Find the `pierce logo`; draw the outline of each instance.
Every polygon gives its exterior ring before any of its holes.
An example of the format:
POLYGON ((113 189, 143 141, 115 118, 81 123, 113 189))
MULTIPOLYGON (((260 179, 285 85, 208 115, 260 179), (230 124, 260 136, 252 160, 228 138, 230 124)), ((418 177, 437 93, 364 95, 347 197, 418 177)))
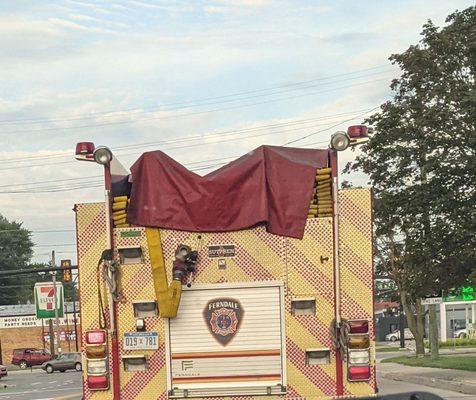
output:
POLYGON ((225 346, 231 341, 239 330, 244 313, 244 311, 239 301, 232 298, 215 298, 208 302, 203 312, 204 318, 208 328, 216 340, 221 344, 225 346))

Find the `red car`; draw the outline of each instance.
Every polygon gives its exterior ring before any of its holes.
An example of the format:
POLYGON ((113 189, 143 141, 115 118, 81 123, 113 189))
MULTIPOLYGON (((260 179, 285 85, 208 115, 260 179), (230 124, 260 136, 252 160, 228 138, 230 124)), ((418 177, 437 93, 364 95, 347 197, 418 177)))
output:
POLYGON ((7 376, 7 370, 6 366, 0 364, 0 378, 6 376, 7 376))
POLYGON ((43 363, 52 359, 51 355, 48 351, 44 349, 30 348, 22 348, 18 349, 13 349, 12 364, 17 365, 22 369, 26 369, 27 367, 44 364, 43 363))

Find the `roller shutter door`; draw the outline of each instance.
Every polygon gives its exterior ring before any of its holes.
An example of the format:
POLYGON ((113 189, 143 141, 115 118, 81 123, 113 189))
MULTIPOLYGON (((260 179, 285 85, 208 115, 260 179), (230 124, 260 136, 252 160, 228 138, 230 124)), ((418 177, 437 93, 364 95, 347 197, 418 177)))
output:
POLYGON ((222 287, 218 288, 186 290, 183 294, 177 318, 169 320, 169 343, 170 373, 169 384, 172 390, 169 395, 176 397, 258 394, 274 394, 283 393, 285 383, 283 370, 284 346, 282 290, 282 286, 244 287, 222 287))

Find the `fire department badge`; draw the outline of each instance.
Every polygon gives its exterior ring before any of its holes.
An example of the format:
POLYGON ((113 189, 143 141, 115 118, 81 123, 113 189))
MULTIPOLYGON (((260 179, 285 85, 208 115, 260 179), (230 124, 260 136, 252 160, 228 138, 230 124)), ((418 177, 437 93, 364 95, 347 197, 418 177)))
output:
POLYGON ((217 298, 211 300, 207 303, 203 313, 206 324, 212 334, 219 343, 225 346, 232 340, 240 327, 243 316, 243 310, 239 301, 232 298, 217 298))

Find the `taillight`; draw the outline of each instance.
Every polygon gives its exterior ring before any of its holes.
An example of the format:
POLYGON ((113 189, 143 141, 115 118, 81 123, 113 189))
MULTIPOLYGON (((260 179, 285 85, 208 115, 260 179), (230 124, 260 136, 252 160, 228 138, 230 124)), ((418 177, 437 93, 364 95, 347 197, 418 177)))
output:
POLYGON ((347 355, 348 377, 348 381, 365 381, 370 379, 370 347, 369 324, 368 320, 353 320, 348 322, 349 332, 347 344, 347 355))
POLYGON ((349 354, 349 363, 354 364, 369 364, 370 362, 370 355, 368 350, 364 350, 362 351, 350 351, 349 354))
POLYGON ((87 363, 87 373, 93 375, 106 374, 107 372, 107 358, 103 358, 105 359, 96 359, 88 360, 87 363))
POLYGON ((350 321, 348 322, 349 326, 349 333, 353 334, 357 334, 366 333, 369 331, 369 325, 367 320, 357 320, 355 321, 350 321))
POLYGON ((370 341, 368 335, 359 335, 357 336, 350 336, 348 340, 348 348, 351 349, 365 349, 370 347, 370 341))
POLYGON ((367 366, 350 366, 348 369, 348 380, 353 381, 360 381, 369 380, 370 378, 370 367, 369 365, 367 366))
POLYGON ((109 383, 107 375, 102 375, 104 376, 88 376, 87 379, 87 384, 89 389, 92 390, 107 390, 109 387, 109 383))
POLYGON ((105 344, 106 342, 106 331, 104 330, 94 330, 90 331, 86 331, 86 344, 91 345, 96 345, 105 344))
POLYGON ((86 366, 87 380, 87 385, 90 390, 106 390, 109 388, 108 371, 108 359, 107 334, 105 330, 91 330, 86 332, 85 337, 86 366))

